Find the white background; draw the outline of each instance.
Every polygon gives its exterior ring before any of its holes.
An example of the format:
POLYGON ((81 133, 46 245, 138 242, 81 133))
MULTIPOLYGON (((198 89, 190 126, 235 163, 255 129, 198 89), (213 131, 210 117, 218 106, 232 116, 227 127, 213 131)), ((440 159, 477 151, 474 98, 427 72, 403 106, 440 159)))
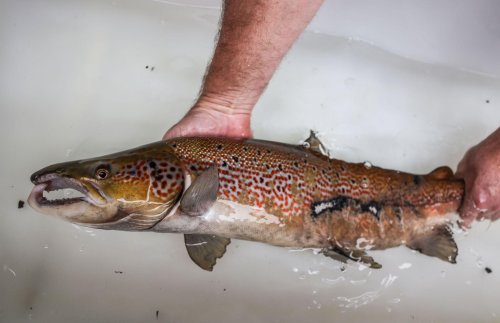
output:
MULTIPOLYGON (((184 114, 196 96, 208 60, 212 52, 220 5, 217 1, 197 1, 0 0, 0 240, 0 322, 157 322, 175 322, 388 322, 498 322, 500 315, 498 304, 500 280, 500 223, 477 223, 468 234, 458 233, 459 257, 455 266, 401 248, 371 253, 385 268, 371 271, 352 264, 343 273, 338 263, 310 251, 296 252, 257 243, 234 241, 211 274, 190 263, 180 235, 87 230, 34 212, 28 206, 17 210, 17 201, 26 198, 30 191, 29 174, 48 164, 104 154, 155 141, 184 114)), ((309 129, 316 129, 335 157, 357 162, 367 160, 377 165, 423 174, 444 163, 454 168, 466 150, 500 126, 500 5, 499 1, 328 1, 286 58, 256 108, 253 119, 254 137, 296 144, 307 136, 309 129)))

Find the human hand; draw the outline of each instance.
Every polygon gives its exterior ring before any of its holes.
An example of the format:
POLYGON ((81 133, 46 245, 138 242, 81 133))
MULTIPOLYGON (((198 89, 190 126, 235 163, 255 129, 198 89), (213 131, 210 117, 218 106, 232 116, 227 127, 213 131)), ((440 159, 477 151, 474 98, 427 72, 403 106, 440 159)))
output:
POLYGON ((208 103, 200 101, 192 108, 188 112, 180 121, 167 131, 163 137, 164 140, 177 137, 194 136, 213 136, 239 138, 247 138, 252 137, 252 132, 250 127, 251 109, 242 109, 226 107, 219 104, 208 103))
POLYGON ((488 219, 492 221, 496 220, 500 218, 500 128, 477 145, 469 149, 458 166, 457 172, 456 176, 465 180, 465 197, 460 212, 462 219, 461 225, 468 228, 474 220, 488 219))

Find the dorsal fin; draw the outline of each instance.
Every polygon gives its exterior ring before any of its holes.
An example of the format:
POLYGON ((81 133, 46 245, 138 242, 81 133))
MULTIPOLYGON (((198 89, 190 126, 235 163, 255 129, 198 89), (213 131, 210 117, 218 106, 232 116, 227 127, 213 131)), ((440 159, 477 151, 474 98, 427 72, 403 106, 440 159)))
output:
POLYGON ((186 248, 191 259, 201 268, 208 271, 212 271, 217 259, 222 257, 226 250, 226 246, 232 241, 228 238, 222 238, 215 235, 195 234, 184 234, 186 248))
POLYGON ((304 141, 303 147, 320 156, 329 158, 328 150, 326 148, 316 135, 316 131, 310 130, 310 134, 308 138, 304 141))

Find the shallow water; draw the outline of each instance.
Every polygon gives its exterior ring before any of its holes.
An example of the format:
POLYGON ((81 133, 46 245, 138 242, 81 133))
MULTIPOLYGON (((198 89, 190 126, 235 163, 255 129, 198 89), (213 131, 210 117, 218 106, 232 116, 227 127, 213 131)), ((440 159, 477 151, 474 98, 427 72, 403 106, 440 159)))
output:
MULTIPOLYGON (((31 188, 29 174, 51 163, 103 154, 155 141, 183 115, 195 97, 211 51, 219 13, 217 9, 178 5, 166 2, 111 1, 40 1, 25 3, 3 0, 0 18, 0 148, 1 205, 0 222, 0 322, 80 322, 261 322, 386 321, 445 322, 498 321, 500 223, 478 223, 468 234, 456 233, 459 248, 458 265, 451 265, 402 248, 370 253, 385 267, 377 271, 354 264, 344 266, 310 250, 298 251, 234 240, 212 273, 203 272, 189 260, 180 235, 89 230, 35 213, 27 206, 18 210, 18 200, 26 199, 31 188)), ((408 171, 425 173, 444 163, 454 168, 466 150, 500 126, 500 80, 448 66, 428 64, 394 55, 374 45, 311 31, 305 33, 284 61, 255 110, 253 125, 255 137, 298 144, 313 129, 317 130, 334 157, 408 171)))

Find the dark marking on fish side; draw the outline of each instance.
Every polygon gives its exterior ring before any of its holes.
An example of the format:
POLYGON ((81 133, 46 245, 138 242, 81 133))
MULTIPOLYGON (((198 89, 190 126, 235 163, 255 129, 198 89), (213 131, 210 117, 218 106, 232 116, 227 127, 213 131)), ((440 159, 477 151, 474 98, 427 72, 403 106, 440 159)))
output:
POLYGON ((382 208, 381 204, 375 201, 371 201, 367 203, 363 203, 357 199, 341 195, 332 199, 323 201, 313 202, 311 206, 311 216, 315 218, 326 212, 341 211, 348 207, 352 207, 359 210, 361 212, 367 212, 371 214, 379 221, 380 219, 380 212, 382 208))
POLYGON ((422 183, 422 177, 419 175, 414 175, 413 178, 413 183, 418 186, 422 183))
POLYGON ((369 203, 363 204, 361 202, 360 207, 361 211, 366 212, 368 212, 375 216, 378 219, 376 220, 380 220, 380 215, 381 205, 378 203, 374 201, 370 201, 369 203))

